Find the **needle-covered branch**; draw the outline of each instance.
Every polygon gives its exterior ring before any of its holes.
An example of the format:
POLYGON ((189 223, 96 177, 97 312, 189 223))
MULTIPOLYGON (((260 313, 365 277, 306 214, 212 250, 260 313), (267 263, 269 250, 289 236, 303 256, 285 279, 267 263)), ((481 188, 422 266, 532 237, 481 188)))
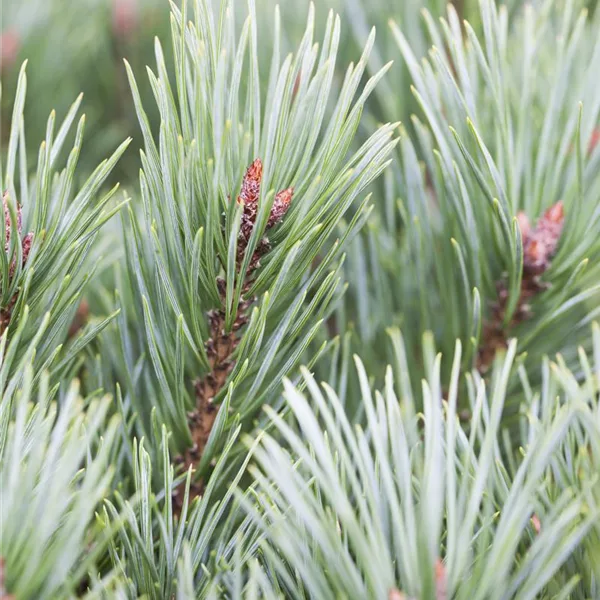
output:
MULTIPOLYGON (((239 4, 230 2, 221 13, 214 13, 210 2, 196 2, 194 19, 188 22, 187 5, 172 8, 175 89, 171 85, 160 44, 156 44, 157 72, 148 71, 162 120, 157 139, 150 129, 132 72, 128 71, 144 141, 141 178, 141 206, 131 208, 124 232, 129 270, 144 318, 148 353, 162 397, 156 409, 162 422, 174 432, 173 446, 183 454, 178 461, 205 477, 226 435, 238 421, 251 422, 262 404, 277 400, 280 379, 318 350, 310 345, 342 289, 339 275, 340 253, 346 239, 360 228, 368 214, 366 201, 356 205, 357 198, 384 169, 394 145, 394 124, 384 125, 356 150, 351 147, 365 102, 386 69, 379 72, 360 88, 374 38, 372 34, 358 63, 349 67, 341 89, 332 93, 340 31, 340 19, 330 13, 321 48, 314 44, 314 8, 310 10, 306 31, 296 53, 280 58, 281 39, 275 38, 270 72, 264 77, 258 64, 259 34, 252 1, 238 38, 239 4), (352 219, 340 230, 341 219, 350 212, 352 219), (208 21, 218 23, 218 31, 206 25, 208 21)), ((279 32, 279 11, 275 12, 275 31, 279 32)))
POLYGON ((118 188, 102 192, 102 185, 130 142, 125 140, 112 156, 101 163, 78 190, 75 186, 77 165, 82 143, 85 117, 80 117, 74 137, 74 143, 63 168, 59 168, 59 158, 72 129, 82 100, 81 95, 69 110, 62 124, 56 128, 56 116, 53 111, 48 120, 45 140, 41 143, 36 170, 32 177, 28 169, 23 116, 27 83, 25 68, 23 64, 15 99, 6 160, 2 170, 3 192, 3 213, 1 237, 5 241, 4 251, 0 253, 0 329, 1 343, 0 392, 4 390, 10 377, 34 357, 37 373, 49 369, 64 372, 90 340, 108 323, 107 319, 92 323, 67 342, 67 335, 87 283, 95 272, 92 265, 99 258, 94 256, 94 241, 100 229, 124 204, 112 201, 118 188))

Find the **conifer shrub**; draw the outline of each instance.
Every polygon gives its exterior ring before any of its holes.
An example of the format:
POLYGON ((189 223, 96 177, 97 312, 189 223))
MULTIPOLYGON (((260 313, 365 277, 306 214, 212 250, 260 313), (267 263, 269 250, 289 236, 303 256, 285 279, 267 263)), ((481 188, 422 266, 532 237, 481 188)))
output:
POLYGON ((584 0, 411 2, 344 0, 276 6, 274 0, 184 0, 171 2, 36 0, 3 8, 0 122, 4 251, 0 255, 0 599, 380 598, 390 600, 600 599, 600 268, 600 15, 584 0))

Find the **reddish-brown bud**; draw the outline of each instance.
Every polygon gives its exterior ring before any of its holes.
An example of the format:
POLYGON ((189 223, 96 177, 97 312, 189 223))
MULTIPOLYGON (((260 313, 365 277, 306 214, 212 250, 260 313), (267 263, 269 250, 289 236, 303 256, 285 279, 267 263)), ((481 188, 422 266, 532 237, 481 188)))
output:
MULTIPOLYGON (((256 222, 258 211, 258 203, 260 195, 260 187, 262 183, 263 169, 262 161, 258 157, 247 169, 243 179, 241 189, 237 201, 243 205, 238 241, 237 256, 238 265, 242 260, 256 222)), ((274 199, 266 226, 268 230, 282 220, 290 205, 293 194, 293 188, 287 188, 277 193, 274 199)), ((259 240, 248 267, 250 272, 258 268, 260 259, 270 248, 268 240, 259 240)))
POLYGON ((524 269, 530 272, 540 274, 547 270, 550 264, 550 260, 556 252, 562 231, 564 222, 564 206, 561 200, 547 209, 539 220, 535 228, 529 232, 527 239, 524 243, 524 258, 523 256, 524 269))
POLYGON ((594 128, 591 135, 588 145, 588 154, 591 154, 593 152, 600 141, 600 128, 594 128))
MULTIPOLYGON (((12 236, 12 225, 8 203, 8 192, 3 193, 3 203, 5 222, 5 253, 9 253, 12 236)), ((30 252, 33 239, 33 233, 29 232, 21 241, 22 253, 22 259, 21 264, 24 266, 28 258, 30 252)), ((19 237, 22 232, 22 211, 20 206, 17 202, 17 233, 19 237)), ((14 259, 11 263, 9 270, 9 276, 12 277, 16 268, 14 259)))
POLYGON ((263 167, 261 159, 257 157, 247 169, 243 179, 240 194, 238 198, 238 202, 243 202, 245 207, 256 207, 259 198, 263 172, 263 167))
POLYGON ((255 224, 257 215, 259 198, 263 172, 263 168, 261 159, 257 157, 247 169, 243 179, 241 189, 238 198, 238 202, 243 204, 243 211, 241 219, 240 232, 240 240, 244 250, 246 244, 249 239, 255 224))
POLYGON ((436 600, 446 600, 447 596, 447 582, 446 569, 444 564, 442 560, 438 558, 435 564, 436 595, 436 600))
POLYGON ((289 208, 293 195, 294 189, 291 187, 279 192, 275 197, 271 210, 267 226, 268 229, 272 227, 281 221, 289 208))
POLYGON ((543 221, 548 221, 552 223, 559 224, 562 228, 562 224, 564 220, 564 206, 562 201, 559 201, 548 209, 538 223, 538 230, 543 221))
POLYGON ((123 40, 128 40, 138 27, 140 16, 140 10, 137 0, 113 0, 112 7, 112 23, 113 33, 119 38, 123 40))
POLYGON ((0 34, 0 72, 5 73, 11 69, 17 58, 21 44, 19 35, 15 30, 11 29, 5 31, 0 34))
POLYGON ((534 239, 528 244, 526 253, 527 261, 533 264, 535 264, 543 260, 547 256, 547 251, 545 245, 538 239, 534 239))
MULTIPOLYGON (((538 221, 535 227, 531 226, 527 215, 523 212, 517 213, 517 221, 521 232, 523 244, 523 269, 520 293, 510 321, 509 328, 529 320, 533 316, 532 301, 537 295, 548 288, 550 284, 543 282, 540 277, 548 268, 558 246, 564 222, 564 207, 562 202, 557 202, 545 211, 538 221)), ((499 348, 507 348, 507 329, 505 321, 509 298, 509 293, 504 274, 502 279, 496 283, 497 299, 490 307, 492 316, 486 321, 482 337, 483 345, 478 349, 477 367, 481 374, 485 374, 489 369, 499 348)))
POLYGON ((33 233, 29 232, 22 240, 22 254, 23 264, 25 264, 30 252, 33 241, 33 233))

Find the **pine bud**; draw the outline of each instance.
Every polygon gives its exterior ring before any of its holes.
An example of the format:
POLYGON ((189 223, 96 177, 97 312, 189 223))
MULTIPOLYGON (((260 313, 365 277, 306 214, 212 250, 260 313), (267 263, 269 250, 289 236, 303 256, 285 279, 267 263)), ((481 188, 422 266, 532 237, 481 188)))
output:
POLYGON ((271 210, 267 226, 267 229, 269 229, 281 221, 285 215, 291 203, 294 191, 292 187, 291 187, 279 192, 275 197, 271 210))
POLYGON ((253 162, 247 169, 242 182, 242 186, 238 200, 243 202, 246 207, 256 207, 258 202, 263 173, 263 166, 260 158, 256 158, 253 162))
POLYGON ((444 564, 442 560, 438 558, 435 564, 436 595, 436 600, 447 600, 447 580, 446 569, 444 564))
MULTIPOLYGON (((237 201, 243 204, 243 209, 239 234, 238 259, 239 261, 245 250, 255 225, 258 212, 258 204, 263 174, 263 166, 260 158, 256 158, 247 169, 243 179, 240 192, 237 201)), ((290 187, 277 193, 272 205, 266 228, 270 229, 281 221, 290 206, 294 190, 290 187)), ((267 240, 258 242, 257 255, 253 257, 251 267, 256 269, 260 257, 270 248, 267 240)))
POLYGON ((564 219, 564 209, 563 202, 559 201, 547 210, 538 224, 538 230, 541 224, 547 222, 555 224, 559 224, 561 227, 564 219))
POLYGON ((0 72, 4 74, 10 70, 14 64, 17 58, 21 44, 19 35, 13 28, 0 33, 0 72))
POLYGON ((593 152, 600 141, 600 128, 594 128, 591 135, 588 145, 588 155, 593 153, 593 152))
MULTIPOLYGON (((3 202, 5 222, 5 253, 9 252, 12 235, 12 226, 8 202, 8 192, 3 193, 3 202)), ((22 251, 22 266, 24 266, 28 258, 31 248, 33 237, 33 233, 29 232, 21 241, 22 251)), ((17 233, 19 237, 22 232, 22 211, 20 206, 17 202, 17 233)), ((9 275, 12 277, 16 268, 16 264, 12 260, 9 271, 9 275)))
POLYGON ((113 0, 112 7, 112 26, 114 35, 118 38, 126 41, 134 33, 137 28, 139 20, 139 8, 137 0, 113 0))
POLYGON ((524 269, 532 273, 540 274, 546 271, 550 264, 550 260, 555 253, 558 246, 564 223, 564 207, 561 200, 548 209, 539 220, 535 228, 529 232, 527 238, 524 238, 524 255, 523 259, 524 269))
POLYGON ((247 169, 243 179, 240 193, 238 197, 238 203, 243 203, 243 210, 240 229, 240 240, 243 244, 244 248, 251 235, 257 217, 258 201, 260 194, 260 188, 262 180, 263 169, 261 159, 257 157, 247 169))

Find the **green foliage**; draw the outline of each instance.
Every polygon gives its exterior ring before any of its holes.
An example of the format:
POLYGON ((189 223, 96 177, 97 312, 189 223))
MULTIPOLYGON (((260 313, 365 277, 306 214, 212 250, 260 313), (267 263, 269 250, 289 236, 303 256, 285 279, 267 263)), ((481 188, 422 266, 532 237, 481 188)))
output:
POLYGON ((463 27, 453 6, 438 24, 427 14, 425 20, 432 46, 428 58, 422 61, 409 40, 412 34, 393 22, 391 27, 414 84, 412 92, 421 108, 411 121, 413 135, 401 134, 397 166, 388 172, 377 219, 373 219, 366 237, 357 240, 350 256, 349 279, 355 282, 356 316, 362 340, 372 340, 375 351, 382 341, 384 327, 400 323, 410 348, 419 348, 422 330, 431 330, 443 352, 450 352, 457 337, 464 341, 463 365, 475 364, 491 333, 485 324, 498 319, 506 337, 517 336, 534 369, 544 354, 562 350, 569 363, 576 358, 575 345, 589 339, 589 323, 597 315, 599 231, 597 201, 600 183, 598 172, 599 150, 593 143, 600 110, 600 93, 593 76, 600 66, 597 18, 588 23, 577 2, 546 3, 537 8, 526 6, 509 20, 507 10, 488 1, 481 1, 481 33, 477 34, 467 22, 463 27), (525 303, 523 292, 527 275, 524 271, 527 250, 517 216, 522 210, 533 227, 542 214, 561 200, 566 218, 555 257, 540 277, 539 290, 525 303))
POLYGON ((567 0, 497 5, 491 0, 402 2, 327 0, 340 16, 302 0, 278 8, 272 0, 190 0, 168 3, 136 0, 33 1, 2 5, 0 136, 4 250, 0 256, 0 597, 21 599, 189 598, 587 599, 600 598, 600 330, 597 325, 599 281, 600 42, 595 2, 567 0), (78 117, 82 90, 86 92, 91 142, 82 146, 85 117, 78 117), (140 158, 123 142, 106 161, 99 158, 132 133, 140 158))
MULTIPOLYGON (((257 57, 258 34, 253 7, 236 42, 233 9, 214 14, 209 4, 200 1, 195 8, 195 25, 174 7, 172 19, 176 90, 171 89, 160 43, 156 45, 157 75, 149 71, 161 115, 158 143, 153 138, 130 70, 130 80, 144 139, 140 183, 142 207, 130 209, 125 227, 128 270, 139 299, 137 314, 143 315, 147 349, 160 395, 156 408, 161 422, 167 424, 179 449, 192 443, 185 412, 195 405, 189 383, 211 371, 206 345, 212 335, 207 310, 222 310, 224 333, 234 332, 244 303, 259 299, 248 315, 249 323, 241 332, 233 358, 236 366, 214 400, 221 408, 198 470, 206 470, 226 431, 254 415, 262 404, 278 397, 279 382, 302 358, 339 293, 339 255, 345 240, 361 226, 369 212, 364 200, 337 240, 332 240, 341 219, 367 185, 385 169, 387 157, 396 142, 390 138, 395 124, 383 126, 360 147, 351 153, 351 144, 364 104, 385 68, 360 87, 373 40, 372 36, 358 64, 349 67, 330 116, 326 119, 327 100, 331 92, 340 27, 339 18, 330 15, 320 51, 313 44, 314 14, 312 9, 298 52, 281 61, 279 37, 275 37, 267 89, 263 96, 257 57), (245 170, 257 157, 263 160, 263 176, 255 225, 240 252, 242 206, 236 202, 245 170), (267 227, 276 189, 294 188, 292 203, 280 226, 269 237, 270 249, 255 272, 254 257, 267 227), (223 278, 225 290, 218 289, 218 277, 223 278), (319 256, 319 267, 311 267, 319 256)), ((279 15, 276 11, 274 30, 279 31, 279 15)))
POLYGON ((67 332, 86 284, 93 275, 92 258, 94 241, 100 228, 119 210, 120 205, 111 202, 119 186, 103 192, 102 185, 128 144, 128 140, 120 145, 113 155, 98 166, 77 192, 75 174, 83 136, 85 117, 79 119, 73 146, 64 168, 58 171, 58 157, 75 120, 81 101, 80 96, 69 110, 62 124, 56 131, 54 111, 49 117, 44 140, 40 147, 35 177, 31 180, 27 169, 23 114, 26 91, 25 64, 21 71, 15 101, 6 162, 0 175, 5 191, 5 218, 2 222, 2 237, 7 241, 5 251, 0 254, 0 267, 2 274, 0 285, 0 306, 2 313, 2 362, 0 368, 0 390, 4 390, 13 374, 33 359, 37 376, 45 369, 60 371, 70 366, 81 350, 106 324, 107 320, 92 325, 63 348, 67 332))
POLYGON ((234 432, 215 466, 212 478, 201 498, 190 499, 191 470, 186 475, 182 513, 176 521, 172 497, 178 488, 169 456, 167 431, 163 426, 161 443, 164 479, 160 495, 152 494, 152 461, 142 443, 134 443, 134 468, 135 494, 132 500, 126 500, 116 493, 119 510, 107 499, 103 517, 99 519, 109 536, 114 530, 119 532, 110 543, 110 555, 116 571, 122 572, 128 583, 129 597, 170 598, 177 588, 177 567, 184 558, 195 590, 203 596, 217 573, 223 569, 234 550, 234 542, 243 540, 250 528, 249 518, 239 525, 235 523, 236 510, 229 510, 235 488, 244 472, 245 464, 231 477, 229 454, 239 432, 234 432), (214 487, 223 480, 229 481, 229 489, 222 497, 214 498, 214 487))
MULTIPOLYGON (((67 111, 74 98, 82 92, 85 96, 87 134, 95 141, 82 149, 80 161, 86 171, 91 171, 121 140, 135 133, 135 111, 129 99, 126 77, 122 64, 122 56, 127 56, 137 69, 143 69, 152 50, 154 35, 168 36, 168 3, 161 0, 35 0, 26 1, 1 0, 2 21, 0 63, 6 95, 1 104, 0 123, 5 132, 9 129, 12 107, 9 101, 16 94, 19 66, 25 59, 29 60, 29 95, 36 100, 27 104, 24 114, 27 125, 26 140, 31 152, 27 155, 29 167, 35 164, 40 131, 44 129, 48 115, 53 108, 60 114, 67 111)), ((136 154, 130 150, 115 168, 118 176, 129 183, 136 175, 136 154)), ((151 98, 150 87, 143 89, 144 97, 151 98)))
MULTIPOLYGON (((106 548, 105 538, 93 524, 94 511, 109 490, 113 469, 110 462, 110 454, 118 432, 119 419, 106 417, 111 399, 107 397, 83 401, 75 384, 58 400, 47 376, 42 376, 37 394, 34 390, 34 371, 29 365, 25 370, 22 384, 13 392, 3 394, 0 407, 0 554, 3 560, 3 586, 18 598, 29 599, 67 597, 89 573, 94 573, 96 562, 106 548)), ((106 580, 101 587, 107 587, 110 582, 106 580)))
MULTIPOLYGON (((383 392, 372 393, 362 362, 355 359, 367 423, 353 428, 335 391, 325 384, 321 390, 308 370, 303 372, 309 399, 288 383, 284 396, 295 418, 291 424, 267 406, 275 433, 264 435, 255 454, 258 467, 252 469, 260 509, 250 508, 264 536, 260 555, 288 598, 387 597, 395 588, 414 598, 535 598, 559 598, 575 592, 578 597, 595 597, 598 592, 597 541, 600 530, 597 469, 600 447, 598 385, 584 354, 580 355, 589 377, 582 386, 563 365, 544 364, 545 386, 523 408, 520 425, 522 449, 516 453, 501 443, 503 408, 516 350, 516 340, 511 341, 506 356, 497 360, 489 386, 476 372, 467 375, 466 394, 474 415, 466 432, 458 420, 461 344, 457 342, 447 399, 443 402, 440 375, 440 354, 429 364, 427 381, 422 381, 423 413, 416 413, 408 373, 401 371, 403 344, 398 331, 392 331, 400 370, 396 385, 389 367, 383 392)), ((596 352, 600 351, 600 331, 595 330, 596 352)))

